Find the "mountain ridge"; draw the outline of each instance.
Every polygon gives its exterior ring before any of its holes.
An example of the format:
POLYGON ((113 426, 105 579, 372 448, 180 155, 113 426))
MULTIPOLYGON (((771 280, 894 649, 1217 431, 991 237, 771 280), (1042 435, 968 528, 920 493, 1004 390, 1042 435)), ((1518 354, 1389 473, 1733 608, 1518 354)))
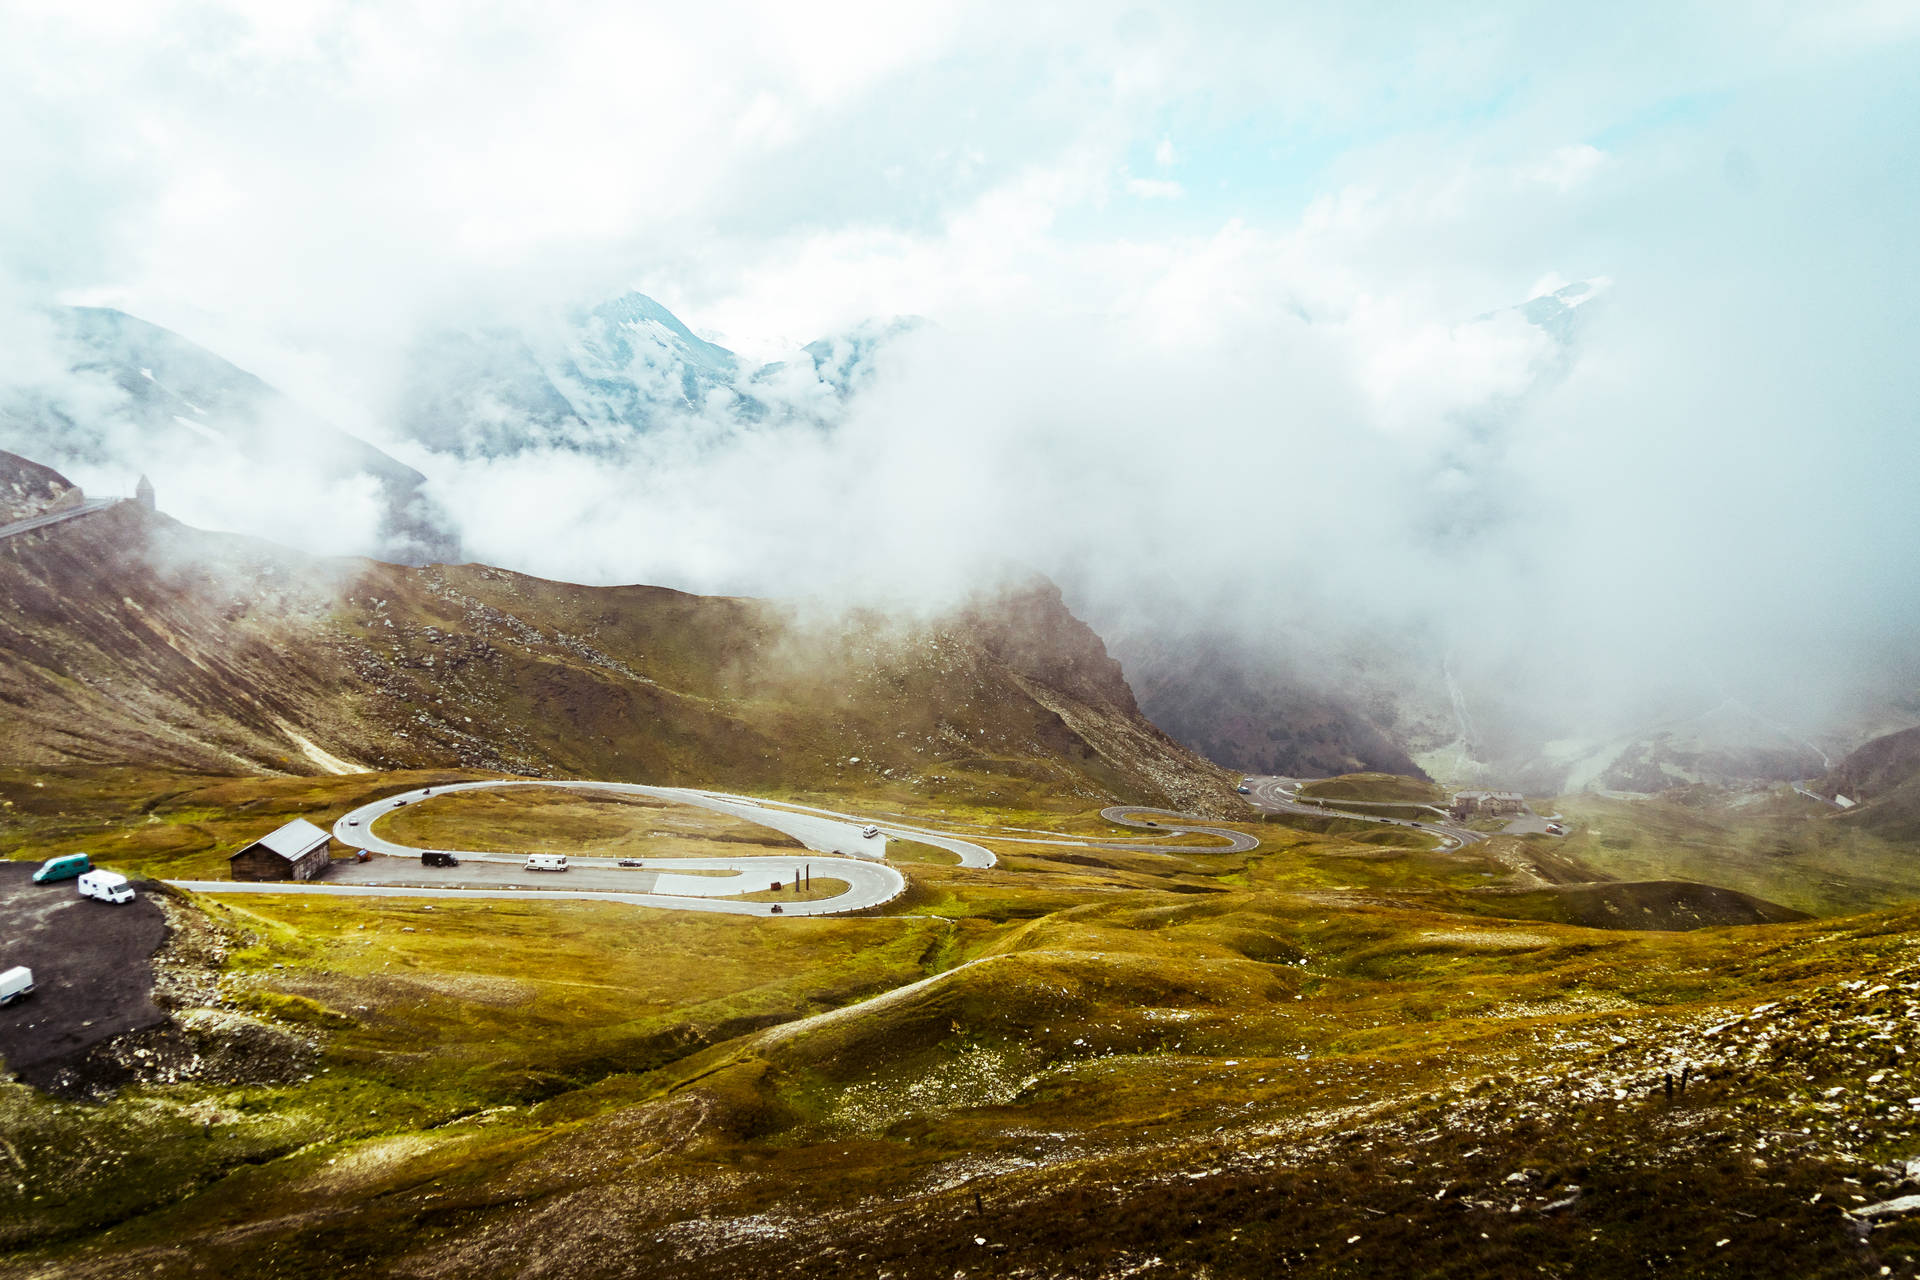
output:
POLYGON ((698 335, 667 307, 642 292, 632 290, 589 306, 578 306, 512 323, 484 323, 439 327, 421 333, 408 353, 397 417, 398 431, 438 452, 466 458, 505 457, 546 448, 615 456, 646 434, 685 422, 720 431, 777 421, 829 426, 844 409, 846 400, 867 384, 884 349, 920 325, 913 317, 871 321, 809 343, 789 359, 756 365, 698 335))
POLYGON ((859 612, 820 616, 777 601, 695 596, 655 586, 581 587, 480 565, 403 566, 367 560, 315 558, 261 541, 198 531, 130 502, 81 520, 0 543, 0 590, 16 607, 0 620, 0 699, 11 711, 0 731, 0 758, 21 765, 132 762, 210 771, 303 773, 454 767, 526 774, 755 787, 873 788, 1012 800, 1043 793, 1220 810, 1230 798, 1227 776, 1149 724, 1098 637, 1066 609, 1056 588, 1031 583, 974 599, 963 611, 920 624, 859 612))
POLYGON ((459 542, 448 518, 427 493, 425 475, 313 413, 261 378, 177 333, 110 307, 68 307, 47 312, 49 346, 65 375, 36 384, 0 388, 0 447, 62 467, 112 468, 151 475, 162 492, 206 488, 205 477, 218 475, 220 503, 252 529, 284 524, 289 490, 312 493, 331 485, 358 484, 368 488, 378 514, 369 549, 387 558, 413 563, 459 558, 459 542))

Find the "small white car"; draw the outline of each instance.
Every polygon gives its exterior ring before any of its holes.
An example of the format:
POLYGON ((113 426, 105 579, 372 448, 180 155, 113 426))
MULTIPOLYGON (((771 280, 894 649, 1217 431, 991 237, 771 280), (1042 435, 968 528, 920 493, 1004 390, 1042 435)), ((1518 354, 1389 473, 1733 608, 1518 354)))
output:
POLYGON ((24 966, 15 966, 0 973, 0 1006, 8 1005, 31 993, 34 989, 34 978, 31 970, 24 966))
POLYGON ((880 835, 879 827, 872 825, 868 825, 863 827, 861 833, 864 838, 874 838, 880 835))
POLYGON ((116 905, 123 905, 134 900, 135 893, 124 875, 109 871, 95 870, 82 875, 78 879, 78 887, 80 895, 116 905))

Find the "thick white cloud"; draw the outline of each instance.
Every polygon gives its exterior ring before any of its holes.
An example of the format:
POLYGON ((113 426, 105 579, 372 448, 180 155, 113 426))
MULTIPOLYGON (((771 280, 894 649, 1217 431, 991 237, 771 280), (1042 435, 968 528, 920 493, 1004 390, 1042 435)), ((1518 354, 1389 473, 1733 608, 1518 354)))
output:
POLYGON ((946 589, 1005 559, 1035 564, 1103 593, 1263 626, 1414 629, 1576 681, 1699 664, 1808 672, 1823 645, 1836 666, 1912 627, 1915 269, 1914 5, 1649 5, 1637 11, 1438 6, 1369 19, 1326 5, 929 5, 309 3, 9 6, 0 59, 0 279, 20 293, 109 299, 216 348, 352 429, 388 444, 392 355, 425 319, 504 317, 637 284, 743 352, 764 357, 876 314, 931 318, 834 435, 677 424, 615 467, 560 455, 465 463, 399 447, 463 521, 472 554, 566 577, 658 580, 708 590, 946 589), (1571 351, 1506 307, 1562 283, 1609 279, 1571 351))

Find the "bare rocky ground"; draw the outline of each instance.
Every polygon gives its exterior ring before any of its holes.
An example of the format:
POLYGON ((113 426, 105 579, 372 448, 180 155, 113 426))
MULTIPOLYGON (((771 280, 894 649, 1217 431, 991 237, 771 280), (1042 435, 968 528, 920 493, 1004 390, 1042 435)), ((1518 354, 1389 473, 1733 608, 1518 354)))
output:
POLYGON ((114 906, 79 897, 72 880, 34 886, 31 863, 3 861, 0 865, 0 936, 6 939, 0 962, 26 964, 35 971, 36 992, 0 1012, 0 1058, 16 1079, 62 1098, 101 1099, 128 1085, 198 1080, 236 1082, 286 1078, 305 1069, 314 1054, 310 1043, 234 1010, 220 992, 220 973, 228 943, 213 922, 157 885, 139 883, 135 902, 114 906))
POLYGON ((160 1025, 167 1016, 154 1002, 151 957, 167 935, 161 907, 145 894, 129 904, 114 906, 81 897, 73 880, 36 885, 31 880, 35 863, 4 863, 0 871, 0 965, 25 965, 34 971, 37 990, 0 1012, 0 1057, 21 1080, 65 1095, 90 1092, 88 1061, 96 1049, 109 1040, 160 1025))

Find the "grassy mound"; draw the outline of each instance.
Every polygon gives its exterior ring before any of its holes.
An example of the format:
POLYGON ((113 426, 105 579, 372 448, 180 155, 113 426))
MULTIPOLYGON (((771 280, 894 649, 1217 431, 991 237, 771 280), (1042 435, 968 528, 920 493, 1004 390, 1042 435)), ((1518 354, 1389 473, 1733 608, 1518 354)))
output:
POLYGON ((1464 910, 1481 910, 1501 917, 1536 919, 1603 929, 1682 931, 1705 928, 1790 922, 1808 919, 1807 914, 1733 890, 1681 881, 1653 881, 1557 885, 1522 893, 1502 893, 1491 899, 1453 899, 1464 910))
POLYGON ((1320 799, 1410 803, 1415 804, 1444 803, 1449 798, 1443 789, 1434 784, 1417 778, 1383 773, 1356 773, 1304 783, 1299 790, 1300 796, 1320 799))

